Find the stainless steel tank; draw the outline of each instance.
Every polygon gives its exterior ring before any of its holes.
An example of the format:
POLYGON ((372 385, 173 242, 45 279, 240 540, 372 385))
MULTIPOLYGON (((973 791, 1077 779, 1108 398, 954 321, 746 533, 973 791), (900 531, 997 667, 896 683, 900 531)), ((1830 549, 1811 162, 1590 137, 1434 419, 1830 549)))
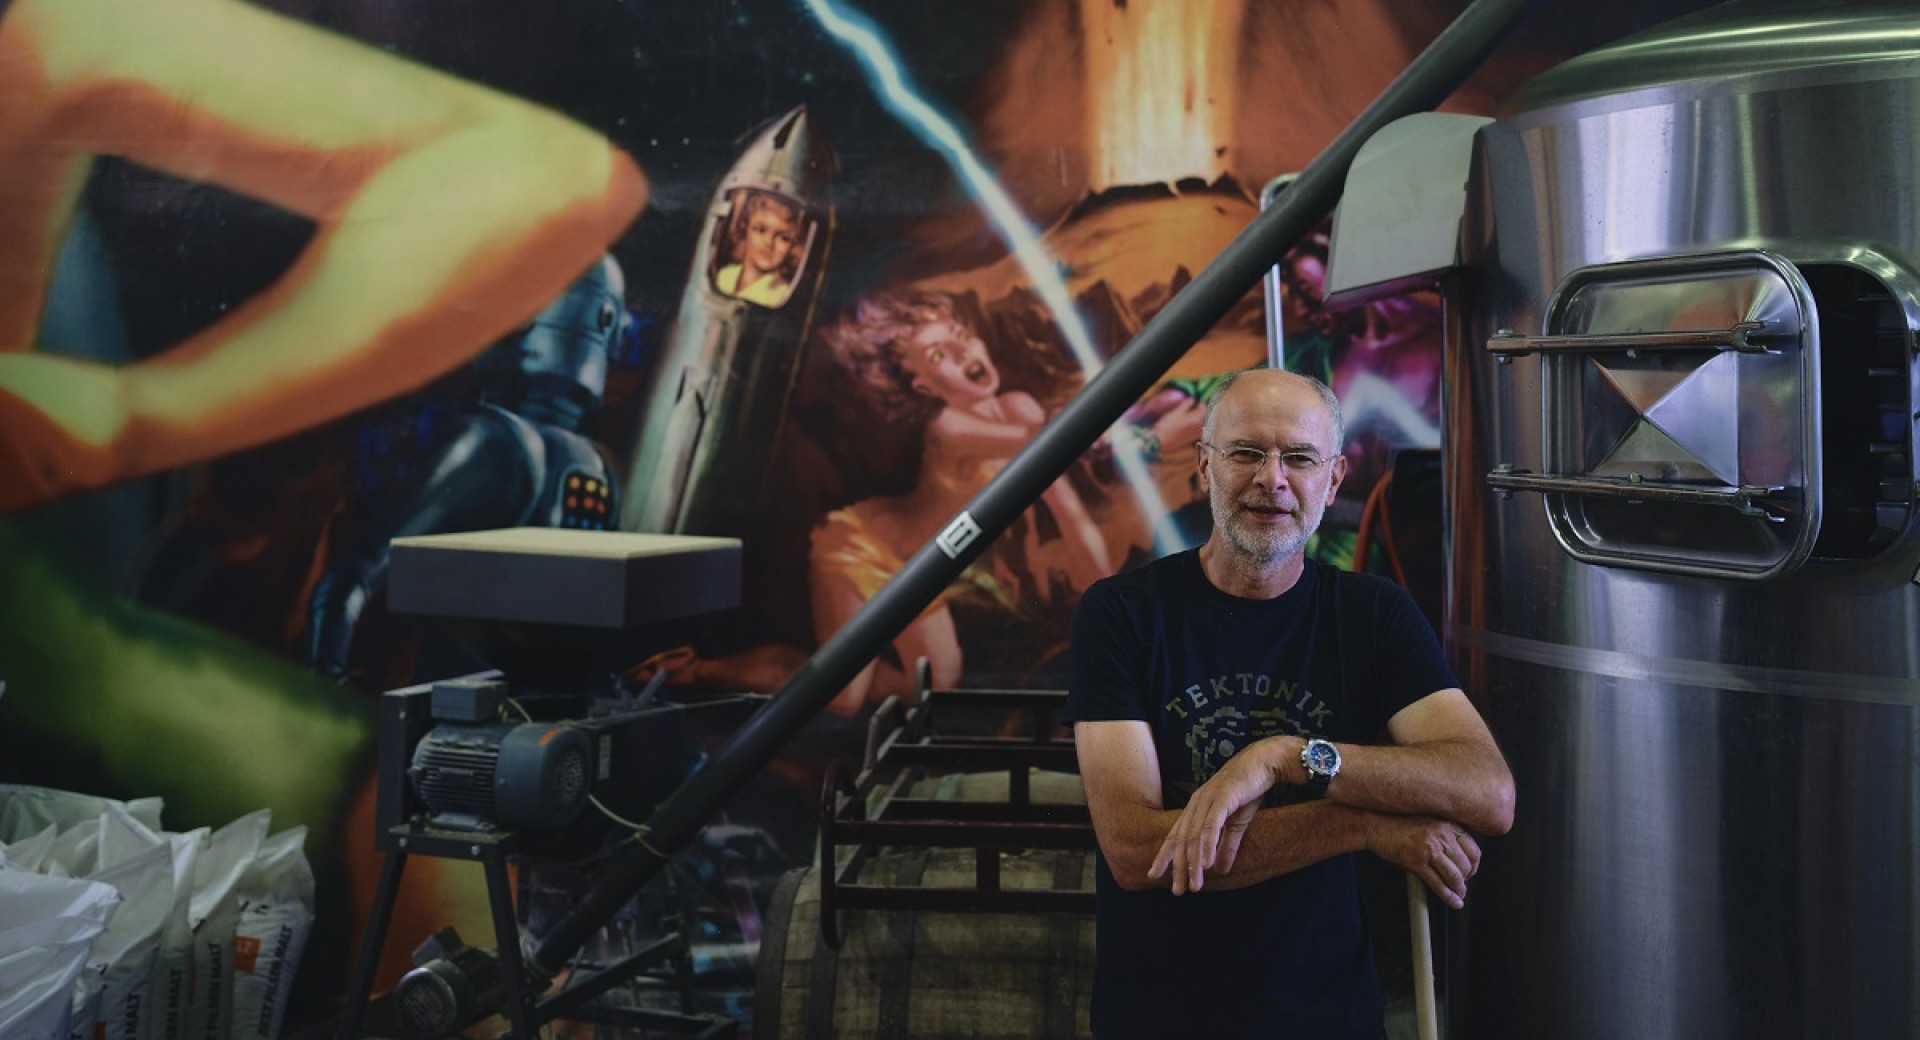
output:
POLYGON ((1465 682, 1512 761, 1520 798, 1514 831, 1488 843, 1483 871, 1449 933, 1447 1022, 1454 1038, 1740 1040, 1920 1037, 1920 538, 1915 538, 1915 338, 1920 306, 1920 8, 1788 8, 1726 5, 1569 61, 1520 90, 1475 137, 1447 357, 1448 640, 1465 682))

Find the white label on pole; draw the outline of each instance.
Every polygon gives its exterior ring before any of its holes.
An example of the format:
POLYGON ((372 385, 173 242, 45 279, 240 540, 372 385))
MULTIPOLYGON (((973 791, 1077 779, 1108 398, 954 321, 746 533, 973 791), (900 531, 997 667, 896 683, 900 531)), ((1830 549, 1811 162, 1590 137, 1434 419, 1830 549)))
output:
POLYGON ((968 512, 963 511, 952 520, 935 540, 937 545, 950 559, 955 559, 981 534, 981 529, 968 512))

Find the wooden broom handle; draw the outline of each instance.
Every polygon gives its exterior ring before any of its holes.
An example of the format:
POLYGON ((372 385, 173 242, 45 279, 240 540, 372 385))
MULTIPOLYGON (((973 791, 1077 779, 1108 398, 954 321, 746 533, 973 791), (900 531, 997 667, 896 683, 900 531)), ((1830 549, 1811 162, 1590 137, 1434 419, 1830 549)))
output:
POLYGON ((1427 889, 1419 877, 1408 871, 1407 880, 1413 963, 1413 979, 1418 1040, 1438 1040, 1438 1031, 1431 926, 1429 914, 1427 889))

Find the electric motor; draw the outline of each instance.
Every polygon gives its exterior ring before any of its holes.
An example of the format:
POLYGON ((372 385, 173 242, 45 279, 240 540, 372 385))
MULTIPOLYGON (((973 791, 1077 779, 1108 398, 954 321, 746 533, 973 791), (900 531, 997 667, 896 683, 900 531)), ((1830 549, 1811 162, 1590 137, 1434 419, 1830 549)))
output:
POLYGON ((423 1039, 449 1036, 493 1013, 499 1009, 503 990, 499 960, 495 953, 466 945, 450 927, 432 936, 415 953, 416 968, 403 976, 393 995, 401 1028, 408 1036, 423 1039))
POLYGON ((439 722, 415 747, 408 772, 417 794, 439 826, 474 829, 495 827, 555 829, 570 825, 584 809, 590 792, 592 743, 582 731, 562 724, 484 721, 495 698, 504 698, 504 684, 487 681, 468 683, 454 681, 435 685, 433 714, 439 722))

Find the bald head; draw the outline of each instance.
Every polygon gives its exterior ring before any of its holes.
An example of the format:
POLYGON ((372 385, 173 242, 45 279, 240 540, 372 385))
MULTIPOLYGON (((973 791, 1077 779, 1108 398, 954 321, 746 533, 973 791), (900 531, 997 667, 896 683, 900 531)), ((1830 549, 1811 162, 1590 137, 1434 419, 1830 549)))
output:
POLYGON ((1271 392, 1277 389, 1309 388, 1319 396, 1332 420, 1333 443, 1326 448, 1336 454, 1344 448, 1344 419, 1339 400, 1325 384, 1311 377, 1281 369, 1261 368, 1232 371, 1218 383, 1207 398, 1207 411, 1203 425, 1203 440, 1215 442, 1218 429, 1218 418, 1223 401, 1238 388, 1239 393, 1271 392))

